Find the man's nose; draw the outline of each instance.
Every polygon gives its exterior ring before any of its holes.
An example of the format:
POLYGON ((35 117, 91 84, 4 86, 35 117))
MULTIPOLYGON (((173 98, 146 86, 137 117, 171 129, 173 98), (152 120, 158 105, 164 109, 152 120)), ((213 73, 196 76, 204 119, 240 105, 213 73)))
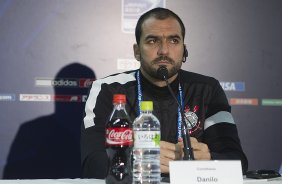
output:
POLYGON ((162 40, 159 44, 158 53, 158 55, 167 55, 169 51, 169 45, 166 40, 162 40))

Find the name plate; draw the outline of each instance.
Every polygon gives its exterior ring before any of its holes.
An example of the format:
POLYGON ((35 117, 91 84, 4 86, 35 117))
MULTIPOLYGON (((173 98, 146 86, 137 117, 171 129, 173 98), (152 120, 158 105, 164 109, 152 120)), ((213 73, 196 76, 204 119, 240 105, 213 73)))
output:
POLYGON ((216 160, 212 161, 198 161, 169 161, 170 179, 170 183, 173 184, 230 184, 243 184, 243 177, 242 173, 241 162, 236 160, 228 161, 221 161, 216 160))

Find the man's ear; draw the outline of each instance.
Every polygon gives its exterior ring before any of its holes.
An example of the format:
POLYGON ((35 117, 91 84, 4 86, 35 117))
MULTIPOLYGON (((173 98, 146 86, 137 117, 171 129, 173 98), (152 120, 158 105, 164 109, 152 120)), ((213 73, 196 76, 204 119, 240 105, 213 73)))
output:
POLYGON ((136 44, 133 45, 134 55, 136 60, 139 61, 141 60, 141 56, 139 46, 136 44))

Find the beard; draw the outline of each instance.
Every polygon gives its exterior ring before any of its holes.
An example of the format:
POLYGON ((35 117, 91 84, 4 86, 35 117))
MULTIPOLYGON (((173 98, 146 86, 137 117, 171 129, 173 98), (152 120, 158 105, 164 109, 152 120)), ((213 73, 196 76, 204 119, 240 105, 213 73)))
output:
MULTIPOLYGON (((157 72, 158 69, 161 65, 157 68, 154 68, 153 65, 157 65, 158 63, 159 62, 164 60, 168 62, 168 63, 172 65, 172 68, 167 68, 168 70, 168 78, 170 78, 176 74, 177 74, 181 67, 182 63, 183 62, 176 62, 172 59, 166 56, 161 56, 148 63, 149 62, 145 62, 143 58, 141 56, 141 63, 140 61, 141 67, 150 77, 151 77, 155 79, 164 80, 160 78, 157 72)), ((166 67, 167 66, 163 65, 164 66, 166 67)))

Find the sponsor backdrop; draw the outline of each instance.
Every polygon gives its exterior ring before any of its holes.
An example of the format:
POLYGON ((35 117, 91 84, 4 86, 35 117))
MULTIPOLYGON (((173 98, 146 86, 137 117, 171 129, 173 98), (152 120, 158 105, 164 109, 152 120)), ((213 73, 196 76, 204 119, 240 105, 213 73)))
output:
POLYGON ((0 0, 0 115, 0 178, 76 178, 80 175, 79 128, 82 121, 83 106, 87 97, 88 87, 92 81, 110 74, 127 70, 138 68, 140 64, 134 60, 132 46, 135 42, 133 31, 138 17, 145 11, 157 6, 170 8, 181 16, 187 28, 187 35, 185 42, 189 51, 188 61, 183 65, 184 69, 215 77, 219 80, 229 99, 238 128, 243 148, 248 156, 250 169, 273 169, 278 170, 282 161, 281 131, 282 107, 282 84, 281 80, 282 56, 282 2, 278 0, 212 0, 180 0, 176 1, 168 0, 58 0, 0 0))

